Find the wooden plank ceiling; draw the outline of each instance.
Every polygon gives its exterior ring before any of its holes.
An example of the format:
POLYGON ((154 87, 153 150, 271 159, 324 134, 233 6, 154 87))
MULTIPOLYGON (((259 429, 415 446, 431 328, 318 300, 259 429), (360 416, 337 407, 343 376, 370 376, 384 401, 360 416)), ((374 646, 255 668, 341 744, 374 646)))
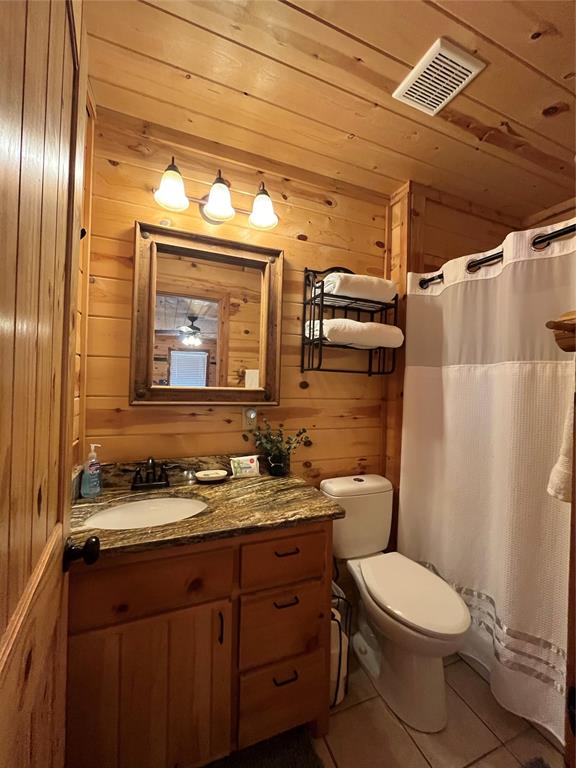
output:
POLYGON ((219 143, 223 159, 229 156, 227 147, 255 156, 262 171, 286 168, 288 176, 297 168, 362 189, 389 195, 408 178, 462 197, 519 219, 574 196, 575 25, 573 0, 389 0, 385 1, 341 0, 148 0, 144 2, 87 2, 91 80, 98 105, 219 143), (430 117, 391 98, 392 91, 433 42, 442 35, 483 59, 488 67, 436 117, 430 117))

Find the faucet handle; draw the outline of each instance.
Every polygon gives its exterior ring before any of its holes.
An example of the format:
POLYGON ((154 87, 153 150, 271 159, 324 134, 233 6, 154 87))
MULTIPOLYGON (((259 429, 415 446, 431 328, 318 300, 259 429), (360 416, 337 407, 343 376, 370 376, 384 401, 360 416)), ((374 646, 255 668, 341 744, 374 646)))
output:
POLYGON ((144 483, 144 480, 142 475, 142 471, 140 466, 138 466, 135 471, 132 481, 132 489, 144 483))
POLYGON ((155 461, 153 457, 149 457, 146 463, 146 475, 145 475, 147 483, 155 482, 156 478, 156 466, 155 461))

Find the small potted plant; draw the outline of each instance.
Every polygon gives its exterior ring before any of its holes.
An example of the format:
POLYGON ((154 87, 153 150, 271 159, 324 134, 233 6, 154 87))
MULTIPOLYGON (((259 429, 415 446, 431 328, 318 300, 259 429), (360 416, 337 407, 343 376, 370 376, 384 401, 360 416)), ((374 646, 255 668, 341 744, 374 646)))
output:
MULTIPOLYGON (((267 459, 270 474, 279 477, 287 476, 290 472, 290 456, 300 445, 310 445, 311 441, 305 428, 301 428, 294 434, 285 436, 282 428, 273 429, 268 420, 263 419, 264 426, 251 431, 256 447, 263 452, 267 459)), ((249 441, 249 435, 243 434, 244 439, 249 441)))

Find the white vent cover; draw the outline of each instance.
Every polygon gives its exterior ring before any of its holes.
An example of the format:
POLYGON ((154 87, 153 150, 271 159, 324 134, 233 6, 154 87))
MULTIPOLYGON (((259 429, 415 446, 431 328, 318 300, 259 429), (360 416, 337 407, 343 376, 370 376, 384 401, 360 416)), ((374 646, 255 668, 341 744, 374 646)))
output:
POLYGON ((435 115, 469 83, 485 66, 485 64, 446 40, 439 38, 426 53, 393 93, 394 98, 431 115, 435 115))

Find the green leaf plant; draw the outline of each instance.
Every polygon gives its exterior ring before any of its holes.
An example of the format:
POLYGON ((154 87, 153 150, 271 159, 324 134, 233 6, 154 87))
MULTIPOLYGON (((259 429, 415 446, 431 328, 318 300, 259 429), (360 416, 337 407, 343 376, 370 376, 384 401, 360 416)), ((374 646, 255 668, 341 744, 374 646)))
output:
POLYGON ((259 426, 248 434, 244 433, 243 438, 247 441, 252 437, 256 447, 269 457, 289 457, 300 445, 311 445, 312 441, 308 435, 306 428, 299 428, 296 433, 285 436, 284 430, 280 427, 274 429, 265 417, 263 420, 263 426, 259 426))

